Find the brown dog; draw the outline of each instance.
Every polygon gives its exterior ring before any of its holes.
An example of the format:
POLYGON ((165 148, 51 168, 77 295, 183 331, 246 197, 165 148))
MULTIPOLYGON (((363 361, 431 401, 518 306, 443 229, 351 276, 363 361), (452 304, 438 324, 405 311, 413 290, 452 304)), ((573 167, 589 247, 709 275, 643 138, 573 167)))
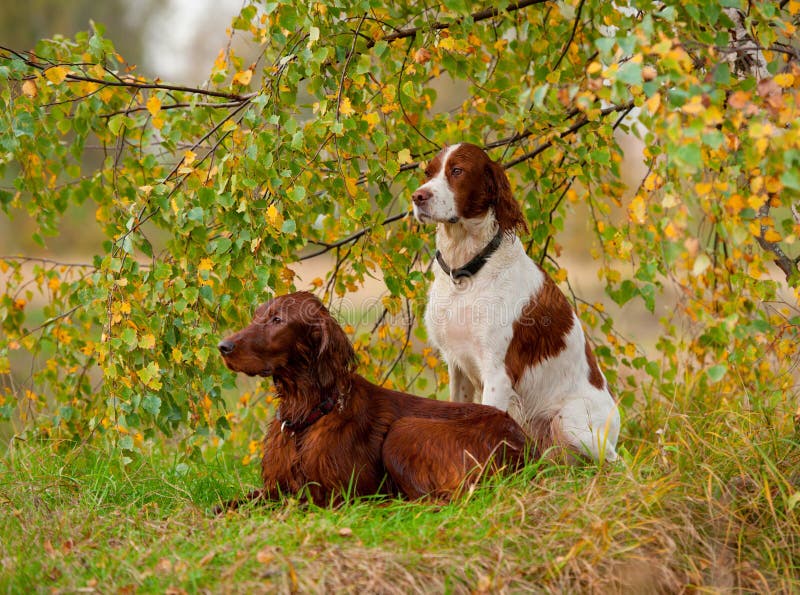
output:
POLYGON ((446 500, 464 486, 471 484, 482 474, 523 465, 532 448, 521 428, 506 413, 484 405, 436 401, 382 388, 355 373, 355 353, 345 333, 316 296, 305 291, 275 298, 257 309, 252 324, 222 341, 217 345, 229 369, 251 375, 272 376, 280 399, 277 416, 271 423, 265 437, 262 464, 263 488, 248 495, 246 499, 274 499, 282 495, 305 495, 318 505, 336 502, 347 492, 355 496, 376 494, 401 495, 414 499, 427 496, 446 500))

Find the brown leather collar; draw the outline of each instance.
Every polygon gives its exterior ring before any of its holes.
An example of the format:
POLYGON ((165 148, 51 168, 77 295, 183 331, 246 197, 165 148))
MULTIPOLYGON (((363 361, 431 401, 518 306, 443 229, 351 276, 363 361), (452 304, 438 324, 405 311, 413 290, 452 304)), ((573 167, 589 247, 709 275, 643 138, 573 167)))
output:
POLYGON ((298 434, 332 411, 338 402, 338 393, 327 398, 318 404, 305 419, 292 421, 287 420, 282 418, 280 411, 275 415, 280 424, 281 432, 286 432, 291 436, 298 434))

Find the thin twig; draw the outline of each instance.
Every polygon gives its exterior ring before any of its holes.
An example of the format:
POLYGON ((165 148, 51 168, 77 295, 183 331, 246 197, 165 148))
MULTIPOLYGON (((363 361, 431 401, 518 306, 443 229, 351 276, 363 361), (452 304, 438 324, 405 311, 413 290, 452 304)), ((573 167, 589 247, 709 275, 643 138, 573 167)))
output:
POLYGON ((0 261, 36 262, 61 267, 90 268, 95 269, 95 265, 87 263, 70 263, 52 260, 52 259, 38 257, 18 256, 4 256, 0 255, 0 261))
MULTIPOLYGON (((508 162, 504 163, 504 168, 508 169, 515 166, 536 156, 551 146, 554 142, 550 140, 539 145, 536 149, 508 162)), ((559 138, 563 138, 578 131, 583 127, 591 122, 588 118, 584 118, 575 123, 558 135, 559 138)), ((633 100, 624 104, 607 108, 601 110, 601 115, 605 116, 611 113, 622 111, 629 111, 634 105, 633 100)))
MULTIPOLYGON (((372 47, 379 41, 383 41, 389 43, 398 39, 413 37, 423 31, 447 29, 454 25, 460 24, 464 19, 460 18, 448 23, 434 22, 425 26, 415 27, 404 29, 388 35, 378 40, 375 40, 368 44, 368 47, 372 47)), ((477 22, 498 16, 501 12, 498 8, 488 8, 471 14, 472 21, 477 22)), ((510 13, 530 6, 547 2, 547 0, 523 0, 517 3, 511 4, 503 11, 510 13)))
MULTIPOLYGON (((332 243, 328 243, 319 241, 310 241, 311 244, 324 246, 321 250, 303 256, 297 259, 298 262, 310 259, 323 254, 331 250, 339 248, 344 245, 354 242, 366 234, 373 230, 375 226, 364 228, 344 238, 332 243)), ((386 225, 402 219, 408 216, 409 212, 408 211, 388 217, 379 225, 386 225)))
MULTIPOLYGON (((166 90, 176 91, 228 99, 239 103, 248 101, 254 97, 257 93, 251 93, 243 95, 208 90, 185 86, 159 83, 137 81, 130 78, 126 79, 121 78, 110 72, 117 79, 113 81, 69 73, 65 76, 67 80, 78 82, 89 82, 107 86, 143 89, 166 90)), ((36 61, 43 61, 41 57, 34 53, 29 51, 20 52, 0 45, 0 50, 7 52, 22 59, 29 66, 40 71, 44 71, 53 66, 49 63, 43 64, 36 61)))
POLYGON ((574 40, 578 26, 580 22, 581 14, 585 1, 586 0, 580 0, 579 4, 576 10, 576 14, 571 34, 564 47, 555 65, 552 70, 554 71, 558 69, 568 50, 574 40))

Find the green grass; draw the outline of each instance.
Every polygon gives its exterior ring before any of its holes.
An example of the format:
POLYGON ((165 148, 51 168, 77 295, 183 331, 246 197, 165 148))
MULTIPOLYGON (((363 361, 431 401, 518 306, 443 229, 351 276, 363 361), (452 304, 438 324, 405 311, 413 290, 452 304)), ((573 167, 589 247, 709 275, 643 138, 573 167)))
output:
POLYGON ((47 444, 14 443, 0 460, 0 590, 8 592, 96 590, 100 592, 163 592, 169 589, 218 592, 287 591, 386 592, 548 591, 553 592, 673 592, 683 590, 799 591, 800 587, 800 447, 790 420, 780 428, 763 423, 763 415, 712 411, 679 414, 659 435, 643 436, 635 418, 627 423, 625 461, 615 466, 568 468, 543 463, 510 477, 492 479, 458 501, 447 505, 362 498, 335 509, 311 507, 291 500, 264 507, 250 507, 217 519, 208 512, 216 502, 238 495, 258 483, 253 470, 224 457, 210 464, 183 462, 165 445, 123 466, 118 457, 90 447, 59 454, 47 444))

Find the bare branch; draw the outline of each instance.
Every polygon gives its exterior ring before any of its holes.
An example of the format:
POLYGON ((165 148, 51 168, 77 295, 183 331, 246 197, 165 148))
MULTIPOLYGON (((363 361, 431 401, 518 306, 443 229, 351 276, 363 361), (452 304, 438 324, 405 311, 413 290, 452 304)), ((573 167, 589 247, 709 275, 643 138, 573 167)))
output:
MULTIPOLYGON (((793 276, 798 273, 798 265, 796 260, 792 260, 783 250, 777 242, 772 242, 764 239, 769 227, 763 223, 760 226, 760 234, 755 237, 761 248, 775 255, 774 263, 782 270, 786 277, 787 281, 793 276)), ((772 197, 770 196, 764 204, 760 207, 758 212, 759 216, 762 220, 769 216, 770 208, 770 204, 772 197)))
MULTIPOLYGON (((431 30, 442 30, 461 23, 465 19, 457 19, 449 23, 435 22, 431 24, 419 27, 414 27, 400 30, 384 37, 379 40, 371 41, 367 47, 373 47, 377 41, 384 41, 388 43, 403 38, 414 37, 421 32, 431 30)), ((472 22, 477 22, 495 17, 499 15, 501 11, 496 8, 488 8, 471 14, 472 22)), ((510 13, 533 5, 545 3, 548 0, 523 0, 516 3, 510 4, 505 11, 510 13)))
POLYGON ((579 4, 576 10, 576 14, 571 33, 569 38, 564 46, 562 51, 555 65, 552 70, 554 71, 558 69, 560 65, 567 53, 574 39, 580 22, 582 10, 585 2, 585 0, 580 0, 579 4))
MULTIPOLYGON (((115 75, 116 80, 106 80, 88 76, 70 73, 65 76, 67 80, 78 82, 89 82, 112 87, 122 87, 138 89, 168 90, 228 99, 239 103, 246 102, 254 97, 257 93, 250 93, 243 95, 210 90, 193 87, 160 83, 139 81, 132 78, 120 78, 115 75)), ((20 52, 0 45, 0 50, 21 58, 28 66, 41 71, 47 70, 52 65, 49 63, 41 63, 43 59, 32 52, 20 52)))
POLYGON ((93 264, 85 263, 71 263, 56 261, 51 259, 38 257, 18 256, 4 256, 0 255, 0 261, 15 261, 24 263, 29 262, 34 262, 61 267, 76 268, 90 268, 94 269, 96 268, 93 264))
MULTIPOLYGON (((321 250, 303 256, 297 259, 298 262, 310 259, 323 254, 331 250, 340 248, 342 246, 356 241, 360 238, 374 229, 374 226, 362 229, 342 239, 332 243, 328 243, 317 241, 311 241, 311 244, 323 246, 321 250)), ((408 216, 409 212, 408 211, 388 217, 379 225, 386 225, 402 219, 408 216)))
MULTIPOLYGON (((543 143, 533 150, 523 155, 508 162, 504 163, 504 167, 508 169, 515 166, 536 156, 554 144, 552 140, 543 143)), ((560 139, 575 133, 583 127, 591 122, 588 118, 584 117, 559 134, 560 139)), ((634 102, 632 101, 623 104, 606 108, 601 111, 601 115, 605 116, 611 113, 620 112, 629 112, 634 107, 634 102)), ((510 137, 507 142, 513 142, 518 139, 516 134, 515 137, 510 137)))

